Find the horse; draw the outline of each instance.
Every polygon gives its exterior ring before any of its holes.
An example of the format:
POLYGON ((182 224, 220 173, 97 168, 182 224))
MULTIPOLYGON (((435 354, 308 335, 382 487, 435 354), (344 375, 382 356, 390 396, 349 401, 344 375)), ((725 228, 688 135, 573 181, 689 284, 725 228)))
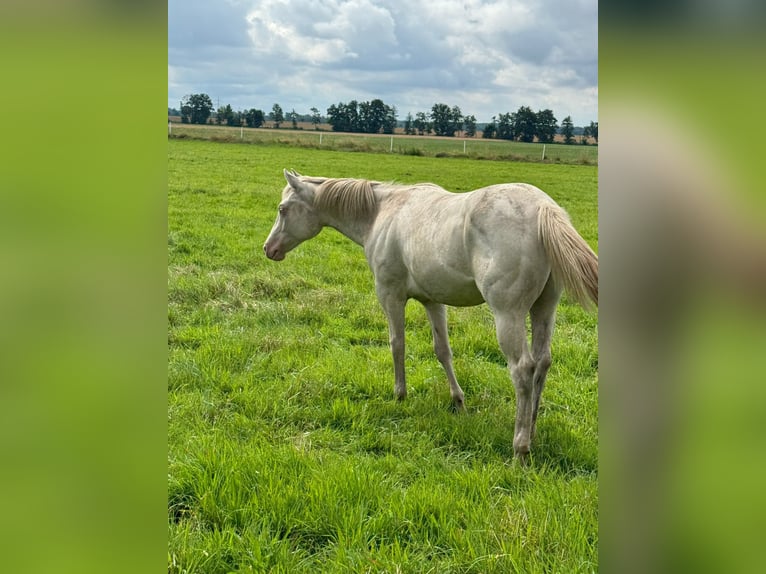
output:
POLYGON ((506 359, 517 401, 513 443, 514 455, 525 463, 534 436, 541 393, 551 364, 551 344, 556 308, 564 290, 587 310, 598 306, 598 257, 577 232, 563 209, 541 189, 526 183, 500 183, 465 193, 452 193, 432 183, 407 185, 359 179, 304 176, 284 169, 286 182, 275 222, 263 247, 266 256, 272 261, 282 261, 288 252, 330 226, 361 246, 374 276, 376 294, 388 320, 390 345, 394 367, 394 396, 400 400, 406 398, 405 357, 405 305, 410 298, 423 304, 431 326, 434 351, 447 376, 454 408, 464 410, 464 393, 455 377, 448 335, 446 306, 471 306, 486 303, 493 314, 498 342, 506 359), (531 351, 527 341, 526 315, 531 316, 531 351))

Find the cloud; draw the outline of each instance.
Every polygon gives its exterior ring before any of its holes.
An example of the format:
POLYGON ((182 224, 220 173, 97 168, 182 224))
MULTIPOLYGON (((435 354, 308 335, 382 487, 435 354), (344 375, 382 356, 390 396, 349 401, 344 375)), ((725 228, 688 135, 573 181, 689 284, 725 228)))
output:
POLYGON ((535 109, 550 107, 561 118, 569 114, 581 125, 597 118, 597 0, 574 0, 564 3, 547 0, 442 0, 438 2, 416 2, 401 0, 245 0, 191 1, 169 0, 169 105, 187 93, 204 92, 236 108, 257 107, 268 110, 274 102, 304 114, 312 106, 322 110, 339 101, 379 99, 398 108, 401 119, 409 112, 426 111, 437 101, 460 106, 465 114, 474 114, 481 122, 525 104, 535 109))

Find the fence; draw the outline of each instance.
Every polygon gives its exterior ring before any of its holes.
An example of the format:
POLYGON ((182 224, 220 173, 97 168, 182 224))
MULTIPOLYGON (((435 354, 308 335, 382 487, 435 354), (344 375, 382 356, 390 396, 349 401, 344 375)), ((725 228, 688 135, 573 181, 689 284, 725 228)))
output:
POLYGON ((283 128, 276 129, 181 124, 173 122, 168 124, 168 136, 175 138, 204 139, 213 141, 291 145, 299 147, 343 151, 355 151, 443 157, 465 157, 477 159, 489 159, 597 165, 598 161, 598 146, 577 144, 568 145, 555 143, 542 144, 478 138, 443 137, 377 134, 354 134, 324 131, 283 128))

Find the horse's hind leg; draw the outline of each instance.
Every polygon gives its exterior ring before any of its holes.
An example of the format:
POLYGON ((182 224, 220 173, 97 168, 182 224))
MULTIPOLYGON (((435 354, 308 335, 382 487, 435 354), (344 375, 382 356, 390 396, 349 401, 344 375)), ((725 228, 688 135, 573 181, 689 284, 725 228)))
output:
POLYGON ((540 403, 540 399, 551 363, 551 342, 555 321, 556 308, 561 295, 561 289, 554 284, 553 280, 549 278, 542 293, 530 309, 530 314, 532 334, 532 355, 535 362, 533 377, 532 438, 535 434, 537 416, 540 403))
POLYGON ((464 394, 456 379, 453 368, 452 353, 448 338, 448 333, 446 313, 446 306, 436 303, 423 303, 431 324, 435 354, 445 370, 450 386, 450 393, 456 409, 462 410, 464 405, 464 394))
POLYGON ((530 353, 526 336, 525 312, 515 311, 501 311, 494 309, 496 328, 498 341, 503 352, 506 357, 512 381, 515 387, 517 404, 513 444, 514 452, 521 462, 525 462, 531 446, 531 440, 534 392, 533 387, 533 376, 535 369, 535 362, 530 353))

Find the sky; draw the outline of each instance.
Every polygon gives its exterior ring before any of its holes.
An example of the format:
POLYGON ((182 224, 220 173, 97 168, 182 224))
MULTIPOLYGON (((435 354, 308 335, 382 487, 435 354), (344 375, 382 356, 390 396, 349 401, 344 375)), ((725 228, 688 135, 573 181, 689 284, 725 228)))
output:
POLYGON ((229 104, 236 110, 256 108, 268 114, 276 102, 288 113, 308 114, 313 106, 324 116, 333 103, 378 99, 396 108, 398 119, 404 120, 408 113, 429 112, 436 102, 459 107, 464 115, 474 115, 480 123, 527 105, 535 111, 551 108, 559 123, 568 115, 578 127, 598 120, 598 0, 168 0, 168 106, 179 109, 182 97, 195 93, 208 93, 216 107, 229 104))

